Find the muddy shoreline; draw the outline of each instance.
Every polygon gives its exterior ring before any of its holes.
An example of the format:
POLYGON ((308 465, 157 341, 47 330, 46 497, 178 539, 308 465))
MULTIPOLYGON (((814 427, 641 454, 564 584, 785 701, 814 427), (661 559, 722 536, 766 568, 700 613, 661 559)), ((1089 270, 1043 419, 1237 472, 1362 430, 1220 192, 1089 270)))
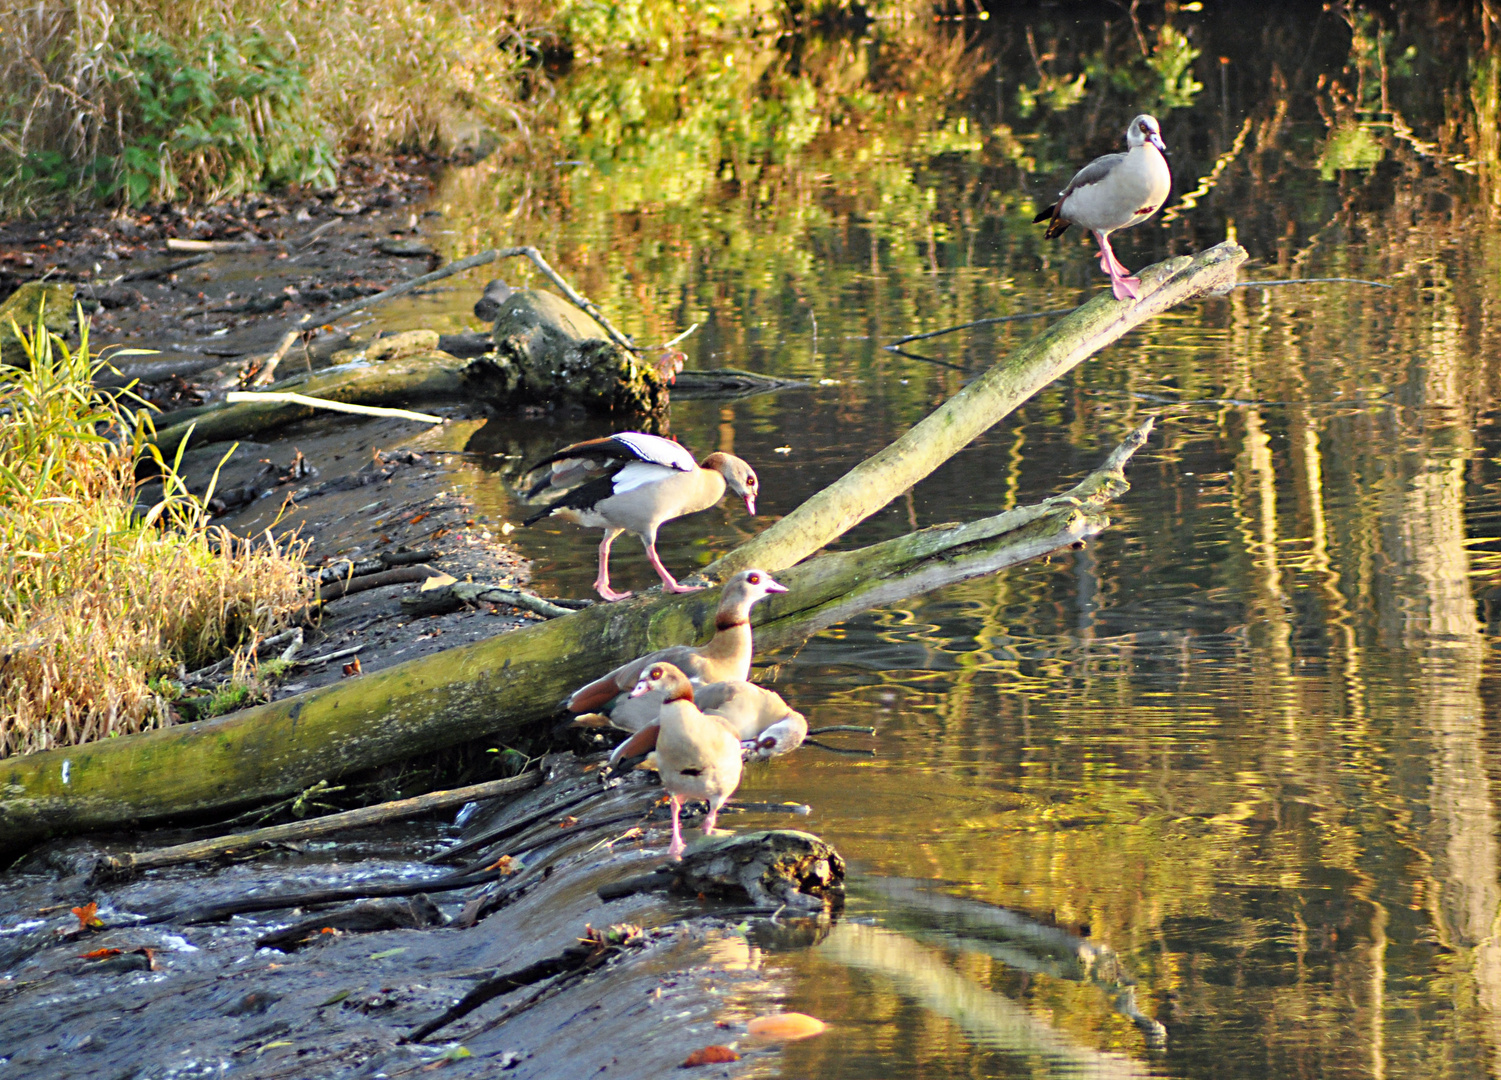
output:
MULTIPOLYGON (((398 1076, 441 1063, 466 1074, 658 1076, 704 1046, 734 1043, 751 1064, 775 1048, 748 1044, 726 1015, 750 1019, 770 1000, 751 937, 812 939, 828 912, 769 920, 729 900, 671 899, 647 891, 604 902, 596 891, 658 868, 665 837, 655 778, 639 772, 597 790, 580 805, 547 812, 548 791, 571 783, 598 786, 598 764, 562 752, 540 792, 429 817, 108 881, 95 873, 101 858, 230 830, 205 823, 54 841, 31 851, 0 877, 0 1066, 46 1076, 398 1076), (285 953, 257 942, 330 907, 276 909, 198 926, 182 920, 189 905, 335 885, 422 883, 446 873, 427 862, 500 814, 537 818, 507 845, 514 872, 485 885, 392 901, 370 922, 358 916, 285 953), (418 1045, 401 1039, 457 1001, 481 978, 575 948, 581 934, 618 923, 642 929, 579 979, 560 977, 498 999, 418 1045), (101 925, 87 927, 71 909, 92 906, 101 925), (727 1014, 726 992, 747 1000, 727 1014)), ((240 358, 268 350, 288 328, 319 326, 319 314, 436 267, 441 215, 424 209, 428 178, 393 163, 355 163, 337 195, 296 200, 263 196, 204 210, 85 215, 0 228, 0 294, 33 276, 72 281, 90 314, 92 343, 158 348, 102 381, 143 380, 135 390, 167 413, 223 396, 222 373, 240 358), (232 245, 202 258, 165 247, 168 238, 232 245)), ((199 492, 217 470, 215 520, 240 535, 294 532, 309 543, 310 565, 342 566, 385 557, 464 580, 527 589, 532 569, 505 540, 513 525, 478 513, 451 477, 454 462, 482 457, 506 475, 523 454, 510 421, 453 404, 436 408, 447 420, 480 421, 459 451, 426 425, 392 419, 317 417, 246 441, 189 448, 182 472, 199 492)), ((280 698, 510 630, 542 617, 507 605, 484 603, 417 617, 402 606, 421 586, 405 580, 330 600, 269 696, 280 698)), ((571 745, 587 754, 599 736, 546 731, 520 746, 472 745, 347 779, 237 820, 242 828, 538 769, 535 753, 571 745)), ((304 335, 287 357, 286 374, 326 366, 332 353, 380 333, 378 308, 339 331, 304 335)), ((732 822, 785 828, 787 815, 758 813, 732 822)))

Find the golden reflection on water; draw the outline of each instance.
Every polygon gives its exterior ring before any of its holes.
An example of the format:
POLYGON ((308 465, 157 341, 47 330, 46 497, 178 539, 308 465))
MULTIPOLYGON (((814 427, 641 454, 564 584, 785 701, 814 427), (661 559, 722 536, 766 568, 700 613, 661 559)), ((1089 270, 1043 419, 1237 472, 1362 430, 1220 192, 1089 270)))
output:
MULTIPOLYGON (((1379 145, 1379 165, 1317 173, 1333 138, 1277 86, 1234 115, 1172 114, 1209 188, 1166 228, 1143 227, 1121 243, 1133 266, 1176 246, 1207 246, 1234 228, 1265 276, 1347 276, 1392 283, 1239 290, 1163 316, 1066 377, 848 538, 845 545, 1023 504, 1066 487, 1148 414, 1160 420, 1105 533, 1087 547, 855 618, 765 662, 762 674, 815 724, 874 724, 876 737, 829 736, 876 758, 809 750, 747 772, 742 797, 812 804, 810 827, 840 848, 856 879, 848 914, 818 946, 756 954, 792 987, 784 1004, 830 1021, 830 1031, 754 1065, 755 1074, 857 1078, 1088 1075, 1425 1078, 1501 1076, 1501 855, 1497 849, 1497 683, 1474 597, 1501 568, 1493 550, 1501 494, 1492 400, 1501 375, 1501 245, 1493 228, 1497 62, 1473 68, 1480 188, 1445 166, 1396 77, 1379 92, 1407 133, 1359 121, 1379 145), (1167 1028, 1162 1049, 1116 1003, 1121 988, 925 923, 868 885, 895 877, 930 882, 953 898, 1009 909, 1109 950, 1135 984, 1135 1006, 1167 1028)), ((600 149, 593 169, 520 181, 480 168, 447 182, 452 222, 468 246, 533 242, 642 339, 661 340, 695 319, 706 325, 688 347, 697 365, 745 367, 826 381, 809 389, 730 403, 681 402, 671 429, 699 453, 730 448, 758 465, 767 519, 784 512, 903 430, 1038 327, 1016 322, 922 344, 938 365, 880 350, 892 336, 990 315, 1063 306, 1097 283, 1083 246, 1041 247, 1026 220, 1047 177, 1018 174, 1014 132, 923 158, 910 148, 952 120, 933 96, 870 135, 841 129, 751 170, 734 154, 735 183, 694 175, 691 197, 656 181, 664 162, 600 149)), ((446 430, 450 446, 511 454, 461 467, 461 482, 491 520, 518 520, 508 469, 606 427, 552 417, 446 430)), ((593 573, 594 533, 546 526, 513 535, 548 588, 583 596, 593 573)), ((665 529, 663 557, 674 569, 704 564, 763 525, 726 506, 665 529)), ((1028 148, 1046 170, 1079 157, 1075 128, 1042 124, 1028 148)), ((617 544, 621 581, 650 584, 640 553, 617 544)), ((1275 22, 1268 35, 1305 51, 1306 29, 1275 22)), ((1335 97, 1330 125, 1353 123, 1350 101, 1335 97)), ((1386 49, 1357 25, 1351 49, 1386 49)))

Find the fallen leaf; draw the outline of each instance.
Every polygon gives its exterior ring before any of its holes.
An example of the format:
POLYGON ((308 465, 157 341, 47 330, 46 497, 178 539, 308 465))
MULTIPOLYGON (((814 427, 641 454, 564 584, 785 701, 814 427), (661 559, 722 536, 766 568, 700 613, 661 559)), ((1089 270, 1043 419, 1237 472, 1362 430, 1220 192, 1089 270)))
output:
POLYGON ((350 663, 343 665, 342 672, 344 677, 356 676, 362 673, 359 657, 354 657, 350 663))
POLYGON ((578 820, 576 816, 570 815, 558 822, 559 828, 563 829, 570 828, 578 824, 578 820))
POLYGON ((371 954, 367 959, 376 960, 383 959, 402 954, 407 951, 406 947, 398 947, 371 954))
POLYGON ((286 1040, 279 1040, 265 1044, 258 1048, 257 1054, 263 1053, 268 1050, 274 1048, 294 1045, 293 1042, 286 1040))
POLYGON ((407 521, 410 526, 419 523, 427 517, 428 517, 430 512, 421 512, 407 521))
POLYGON ((483 868, 485 871, 494 870, 498 871, 504 874, 509 874, 514 872, 513 859, 511 855, 503 855, 493 863, 483 868))
POLYGON ((148 962, 148 970, 154 971, 159 970, 158 966, 155 960, 155 949, 151 947, 143 947, 132 951, 145 956, 148 962))
POLYGON ((456 583, 457 579, 452 575, 445 573, 439 573, 424 580, 419 590, 420 592, 424 592, 443 587, 456 583))
POLYGON ((320 1008, 336 1004, 348 998, 352 991, 347 989, 338 992, 318 1004, 319 1009, 320 1008))
POLYGON ((739 1055, 728 1047, 720 1045, 711 1045, 692 1052, 679 1068, 685 1068, 708 1064, 714 1064, 734 1062, 739 1060, 739 1055))
POLYGON ((109 948, 107 947, 94 950, 84 954, 78 954, 79 958, 92 959, 104 958, 121 954, 122 950, 115 948, 109 948))
POLYGON ((828 1027, 823 1021, 805 1014, 795 1012, 761 1015, 747 1024, 747 1033, 758 1038, 777 1040, 794 1040, 810 1037, 821 1033, 828 1027))
POLYGON ((82 907, 74 907, 70 910, 79 919, 79 929, 84 930, 94 927, 101 927, 105 924, 97 916, 97 902, 90 902, 82 907))

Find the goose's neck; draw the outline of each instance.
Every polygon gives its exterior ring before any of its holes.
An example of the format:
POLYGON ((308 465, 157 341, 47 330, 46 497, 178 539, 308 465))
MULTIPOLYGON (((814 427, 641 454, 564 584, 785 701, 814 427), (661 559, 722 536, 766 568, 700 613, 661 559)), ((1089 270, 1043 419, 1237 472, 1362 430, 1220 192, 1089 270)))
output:
POLYGON ((716 635, 701 649, 702 655, 718 660, 749 659, 752 649, 752 633, 748 616, 741 612, 720 612, 716 619, 716 635))

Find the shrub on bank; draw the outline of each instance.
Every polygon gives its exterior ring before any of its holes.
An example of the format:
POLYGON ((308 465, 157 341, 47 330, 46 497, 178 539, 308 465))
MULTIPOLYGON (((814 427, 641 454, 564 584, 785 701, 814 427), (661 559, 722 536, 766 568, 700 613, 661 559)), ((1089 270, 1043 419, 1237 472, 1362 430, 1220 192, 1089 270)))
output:
POLYGON ((0 757, 130 733, 174 722, 172 681, 184 665, 191 669, 218 659, 254 638, 276 632, 313 598, 297 542, 262 541, 253 545, 207 523, 201 503, 168 471, 162 500, 148 508, 137 507, 136 465, 142 448, 144 414, 131 414, 126 398, 94 389, 86 323, 76 350, 39 328, 24 339, 29 369, 0 364, 0 757))

